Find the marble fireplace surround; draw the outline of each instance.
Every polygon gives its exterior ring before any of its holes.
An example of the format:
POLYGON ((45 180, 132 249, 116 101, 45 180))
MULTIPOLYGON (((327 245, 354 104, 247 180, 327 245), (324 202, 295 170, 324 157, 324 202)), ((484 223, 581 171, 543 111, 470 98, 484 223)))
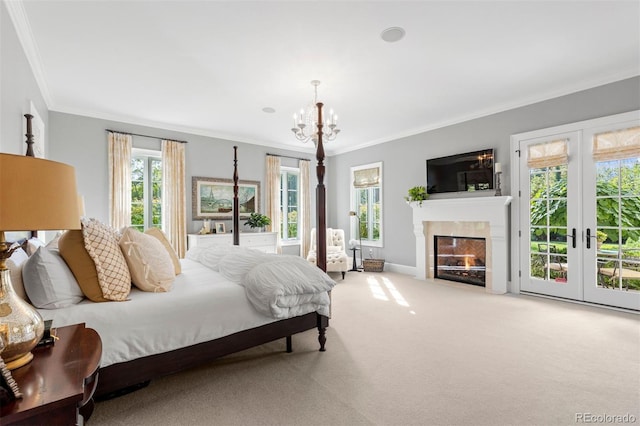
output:
POLYGON ((434 277, 433 235, 471 237, 481 237, 486 239, 487 256, 486 261, 486 291, 495 294, 503 294, 507 292, 509 254, 508 247, 508 224, 509 207, 512 197, 508 196, 485 197, 425 200, 420 207, 417 203, 412 203, 414 232, 416 239, 416 278, 425 279, 434 277))

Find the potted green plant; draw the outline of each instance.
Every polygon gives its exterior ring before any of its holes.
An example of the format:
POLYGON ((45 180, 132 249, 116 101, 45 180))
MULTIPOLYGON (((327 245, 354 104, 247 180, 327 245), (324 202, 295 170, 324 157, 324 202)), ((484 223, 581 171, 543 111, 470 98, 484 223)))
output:
POLYGON ((417 202, 421 207, 424 200, 428 199, 429 195, 426 190, 426 186, 414 186, 408 190, 408 195, 403 198, 409 203, 413 202, 417 202))
POLYGON ((608 237, 606 233, 600 230, 597 230, 597 248, 600 249, 602 245, 607 238, 608 237))
POLYGON ((263 230, 265 226, 272 224, 270 218, 265 215, 255 212, 250 214, 250 216, 244 224, 249 226, 253 229, 263 230))

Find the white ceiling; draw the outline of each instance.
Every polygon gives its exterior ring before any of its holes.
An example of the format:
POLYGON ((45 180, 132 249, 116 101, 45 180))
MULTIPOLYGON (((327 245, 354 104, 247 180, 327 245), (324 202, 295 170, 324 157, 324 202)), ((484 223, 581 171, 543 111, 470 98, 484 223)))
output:
POLYGON ((326 146, 328 154, 343 152, 630 77, 640 74, 640 1, 368 1, 260 1, 25 1, 6 2, 50 109, 301 151, 314 149, 297 141, 291 132, 292 114, 313 100, 312 79, 321 80, 318 99, 337 112, 342 134, 326 146), (385 43, 379 36, 384 29, 394 26, 405 28, 406 37, 397 43, 385 43), (265 107, 275 108, 275 114, 261 111, 265 107))

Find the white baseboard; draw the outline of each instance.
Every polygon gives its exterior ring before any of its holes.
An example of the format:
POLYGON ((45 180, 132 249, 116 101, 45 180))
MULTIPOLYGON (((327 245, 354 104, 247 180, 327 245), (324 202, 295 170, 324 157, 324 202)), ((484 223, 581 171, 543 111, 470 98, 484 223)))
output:
POLYGON ((394 272, 409 275, 415 276, 416 274, 416 267, 409 266, 398 264, 389 263, 385 263, 384 268, 385 271, 394 272))

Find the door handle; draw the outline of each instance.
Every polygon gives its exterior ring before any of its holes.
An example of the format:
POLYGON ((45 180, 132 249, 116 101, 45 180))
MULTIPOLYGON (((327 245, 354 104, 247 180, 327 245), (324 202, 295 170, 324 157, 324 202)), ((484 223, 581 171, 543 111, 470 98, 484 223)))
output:
POLYGON ((586 248, 589 249, 591 248, 591 232, 590 228, 587 228, 586 233, 586 248))
POLYGON ((577 234, 576 228, 573 228, 572 231, 572 235, 570 236, 572 239, 572 247, 575 248, 576 248, 576 243, 577 237, 576 232, 577 234))

